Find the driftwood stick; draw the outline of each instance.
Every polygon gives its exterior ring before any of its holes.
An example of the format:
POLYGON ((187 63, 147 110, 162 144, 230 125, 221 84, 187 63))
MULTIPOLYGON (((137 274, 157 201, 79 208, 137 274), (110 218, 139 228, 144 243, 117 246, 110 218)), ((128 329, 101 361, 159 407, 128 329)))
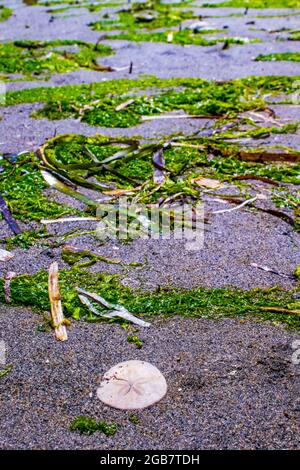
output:
POLYGON ((68 338, 64 315, 63 314, 60 294, 59 290, 58 277, 58 262, 53 262, 49 268, 49 278, 48 282, 49 296, 51 307, 51 315, 55 332, 56 338, 61 341, 66 341, 68 338))

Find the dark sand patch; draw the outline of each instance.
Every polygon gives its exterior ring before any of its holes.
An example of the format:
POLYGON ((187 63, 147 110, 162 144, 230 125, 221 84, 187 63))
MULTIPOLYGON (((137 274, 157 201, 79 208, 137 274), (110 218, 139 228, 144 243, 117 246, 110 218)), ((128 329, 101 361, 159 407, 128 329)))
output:
POLYGON ((296 449, 299 445, 299 367, 291 364, 292 342, 299 336, 272 325, 234 320, 212 321, 193 319, 156 320, 150 328, 141 330, 139 334, 144 342, 143 349, 137 350, 126 341, 126 332, 117 325, 85 324, 73 324, 69 331, 69 341, 62 344, 55 341, 53 334, 39 333, 36 329, 41 319, 30 311, 21 308, 2 310, 0 317, 2 337, 7 343, 8 361, 14 365, 12 372, 1 380, 0 422, 1 426, 0 448, 5 449, 251 449, 296 449), (129 422, 129 413, 111 409, 101 403, 94 395, 102 374, 119 361, 136 358, 149 361, 161 369, 166 378, 169 388, 167 395, 158 405, 137 413, 141 423, 137 426, 129 422), (117 423, 120 429, 114 437, 108 438, 99 433, 87 437, 67 430, 73 418, 83 413, 99 419, 117 423))

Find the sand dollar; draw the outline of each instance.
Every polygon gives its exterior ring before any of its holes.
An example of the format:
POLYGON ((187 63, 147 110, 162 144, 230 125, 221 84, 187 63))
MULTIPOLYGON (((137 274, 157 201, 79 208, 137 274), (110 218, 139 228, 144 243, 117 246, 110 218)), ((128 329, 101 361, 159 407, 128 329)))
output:
POLYGON ((113 367, 105 374, 101 383, 97 391, 98 398, 104 403, 112 407, 125 410, 138 409, 142 409, 150 406, 162 399, 165 395, 167 391, 167 384, 164 377, 158 368, 147 362, 136 360, 132 360, 119 363, 113 367))

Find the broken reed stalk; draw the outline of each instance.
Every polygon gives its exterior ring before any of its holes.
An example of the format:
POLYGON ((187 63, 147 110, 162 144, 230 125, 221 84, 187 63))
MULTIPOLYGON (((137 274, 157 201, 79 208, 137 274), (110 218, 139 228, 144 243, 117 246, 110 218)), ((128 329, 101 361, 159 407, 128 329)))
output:
POLYGON ((53 262, 49 268, 49 273, 48 284, 49 296, 51 308, 51 315, 56 336, 57 340, 62 341, 66 341, 68 338, 64 315, 63 315, 61 299, 59 290, 58 277, 58 262, 53 262))
POLYGON ((293 314, 300 315, 300 309, 293 309, 295 310, 289 309, 278 307, 261 307, 261 310, 268 312, 280 313, 289 314, 293 314))

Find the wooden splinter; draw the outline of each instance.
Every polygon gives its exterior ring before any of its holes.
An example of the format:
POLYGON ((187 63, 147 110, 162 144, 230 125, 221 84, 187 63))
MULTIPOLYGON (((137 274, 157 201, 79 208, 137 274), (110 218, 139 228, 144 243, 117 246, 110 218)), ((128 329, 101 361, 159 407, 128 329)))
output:
POLYGON ((55 332, 56 339, 60 341, 65 341, 68 339, 67 330, 65 323, 65 319, 63 314, 60 294, 59 290, 58 277, 58 262, 53 262, 49 268, 48 289, 51 308, 51 315, 55 332))

